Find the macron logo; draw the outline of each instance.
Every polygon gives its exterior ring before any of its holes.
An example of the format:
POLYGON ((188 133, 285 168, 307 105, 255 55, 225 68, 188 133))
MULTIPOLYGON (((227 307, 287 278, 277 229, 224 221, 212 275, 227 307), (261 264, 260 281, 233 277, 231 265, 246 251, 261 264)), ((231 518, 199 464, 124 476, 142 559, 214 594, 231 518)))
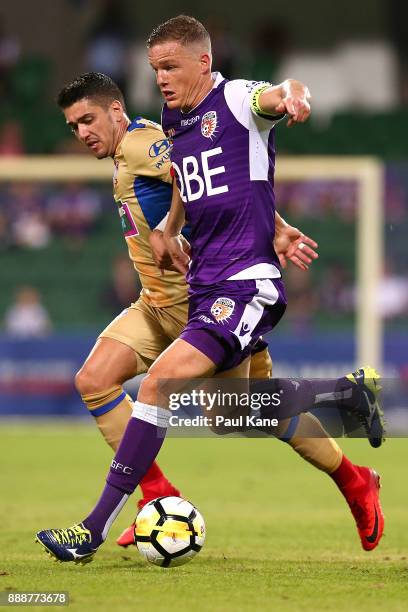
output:
POLYGON ((245 322, 243 322, 241 326, 240 333, 239 331, 239 336, 243 336, 247 334, 250 330, 250 329, 249 325, 245 322))
POLYGON ((188 119, 182 119, 180 124, 181 124, 182 127, 193 125, 195 123, 200 119, 200 116, 196 116, 188 119))

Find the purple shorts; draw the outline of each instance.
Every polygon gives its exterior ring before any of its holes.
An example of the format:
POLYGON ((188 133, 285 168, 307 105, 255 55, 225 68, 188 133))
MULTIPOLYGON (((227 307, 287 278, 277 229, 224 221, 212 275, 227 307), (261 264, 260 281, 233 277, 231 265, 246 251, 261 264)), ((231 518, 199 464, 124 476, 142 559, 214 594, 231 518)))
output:
POLYGON ((216 364, 218 371, 230 369, 238 365, 260 346, 255 346, 261 336, 273 329, 284 313, 287 303, 282 279, 262 279, 260 280, 247 280, 223 281, 210 286, 201 286, 197 289, 190 288, 188 321, 180 337, 203 353, 216 364))

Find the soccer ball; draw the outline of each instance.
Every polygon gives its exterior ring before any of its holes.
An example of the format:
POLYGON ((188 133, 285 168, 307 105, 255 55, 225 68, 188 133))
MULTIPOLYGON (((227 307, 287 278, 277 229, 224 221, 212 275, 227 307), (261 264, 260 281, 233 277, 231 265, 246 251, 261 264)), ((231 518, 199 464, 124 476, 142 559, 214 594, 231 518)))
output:
POLYGON ((202 548, 205 538, 205 524, 202 515, 189 501, 176 496, 158 497, 150 502, 143 507, 136 517, 134 534, 135 538, 135 543, 141 555, 149 562, 162 567, 170 567, 182 565, 191 560, 202 548))

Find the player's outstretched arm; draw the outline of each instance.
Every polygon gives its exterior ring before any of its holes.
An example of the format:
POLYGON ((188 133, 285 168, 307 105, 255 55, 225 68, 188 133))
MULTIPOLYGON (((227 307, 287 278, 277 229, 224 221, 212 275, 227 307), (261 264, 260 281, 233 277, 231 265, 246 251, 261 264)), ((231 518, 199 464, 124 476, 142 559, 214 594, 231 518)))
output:
POLYGON ((190 259, 188 254, 183 249, 183 243, 181 237, 181 231, 185 222, 185 215, 183 203, 175 180, 173 181, 173 192, 171 206, 168 219, 163 234, 165 244, 175 269, 184 274, 188 271, 188 267, 190 259))
POLYGON ((318 244, 311 238, 304 234, 297 228, 290 225, 276 212, 275 215, 275 232, 274 245, 275 251, 279 258, 281 266, 285 268, 288 260, 298 267, 303 270, 307 270, 312 262, 318 258, 318 253, 314 250, 318 248, 318 244))
POLYGON ((270 115, 279 115, 284 113, 290 116, 289 120, 287 124, 289 127, 297 123, 304 123, 309 117, 311 112, 310 103, 311 96, 308 87, 299 81, 291 79, 287 79, 279 85, 268 88, 259 95, 258 104, 261 112, 270 115))

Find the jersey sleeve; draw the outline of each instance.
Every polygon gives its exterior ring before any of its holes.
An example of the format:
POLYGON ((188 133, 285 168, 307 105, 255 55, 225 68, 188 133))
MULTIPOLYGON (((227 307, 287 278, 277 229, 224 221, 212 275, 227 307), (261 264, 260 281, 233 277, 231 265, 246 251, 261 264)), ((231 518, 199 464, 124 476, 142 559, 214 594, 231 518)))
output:
POLYGON ((131 131, 130 137, 125 140, 122 149, 129 171, 136 176, 143 176, 158 179, 168 183, 172 183, 170 156, 171 143, 160 129, 151 126, 147 124, 141 124, 145 127, 138 127, 131 131))
POLYGON ((229 108, 237 120, 249 130, 263 131, 272 129, 284 115, 270 115, 262 111, 259 106, 259 96, 266 90, 272 86, 271 83, 263 81, 249 81, 240 79, 227 82, 225 89, 225 98, 229 108))
MULTIPOLYGON (((157 226, 152 229, 154 229, 159 230, 163 232, 165 229, 169 215, 168 211, 166 214, 157 225, 157 226)), ((191 234, 191 230, 190 226, 187 224, 182 227, 181 233, 184 237, 185 238, 189 240, 191 234)))

